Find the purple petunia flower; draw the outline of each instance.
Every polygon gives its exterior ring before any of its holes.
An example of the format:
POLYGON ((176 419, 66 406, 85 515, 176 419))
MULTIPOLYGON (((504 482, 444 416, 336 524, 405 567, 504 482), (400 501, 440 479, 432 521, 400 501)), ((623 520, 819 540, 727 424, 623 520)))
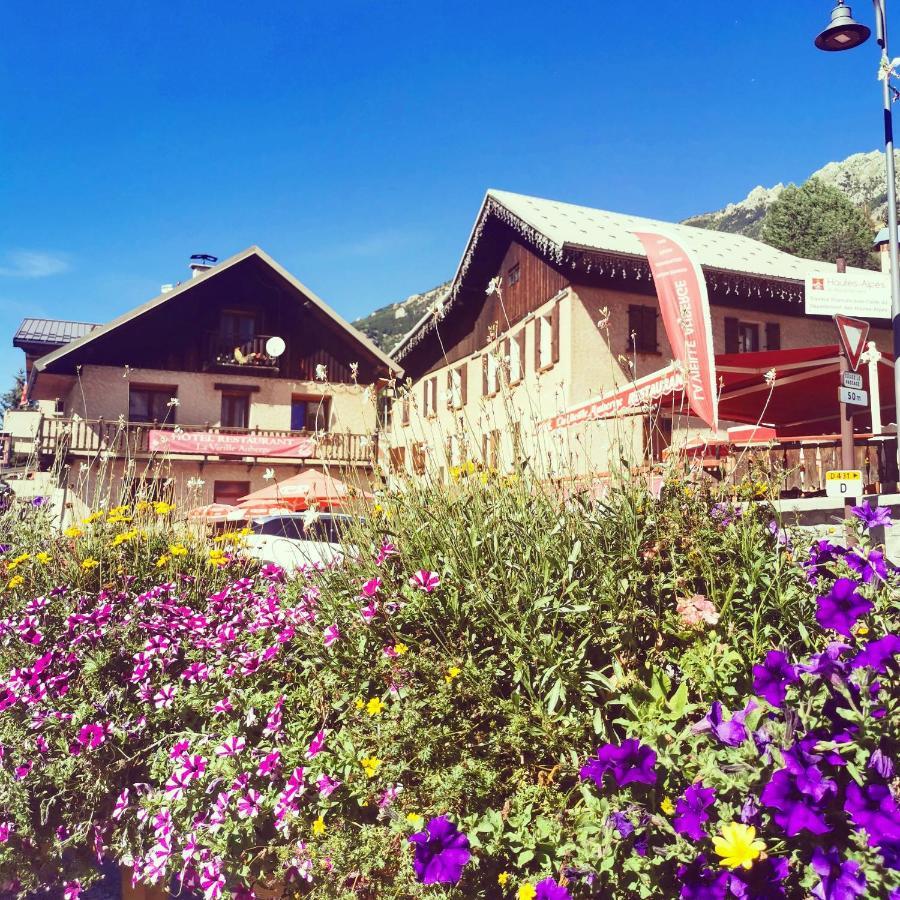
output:
POLYGON ((470 859, 469 840, 446 815, 430 819, 425 830, 412 835, 409 840, 415 847, 413 867, 419 882, 425 884, 449 883, 454 884, 460 880, 463 869, 470 859))
POLYGON ((774 821, 792 838, 804 830, 818 835, 827 833, 832 829, 825 820, 824 803, 827 795, 835 792, 836 786, 833 781, 827 780, 815 766, 808 766, 801 774, 784 769, 777 770, 763 790, 761 796, 762 803, 771 810, 774 821))
POLYGON ((857 582, 848 578, 837 578, 829 593, 818 598, 818 607, 815 614, 816 619, 821 627, 836 631, 848 638, 852 636, 852 629, 860 617, 874 608, 872 603, 857 592, 857 582))
POLYGON ((850 818, 857 827, 866 831, 869 835, 870 846, 878 846, 883 838, 893 841, 900 840, 900 811, 888 785, 880 781, 872 781, 861 787, 855 781, 851 781, 848 785, 846 793, 845 808, 850 818))
POLYGON ((753 686, 756 693, 776 708, 781 708, 784 702, 788 686, 795 684, 799 681, 799 676, 795 667, 789 663, 786 654, 776 649, 768 652, 762 665, 754 665, 753 670, 754 681, 753 686))
POLYGON ((657 779, 655 770, 656 752, 636 739, 626 739, 621 745, 607 744, 598 748, 596 758, 588 760, 581 768, 580 773, 582 780, 593 780, 597 786, 601 788, 604 775, 610 772, 617 786, 622 787, 630 783, 655 784, 657 779))
POLYGON ((862 578, 863 582, 868 584, 876 578, 887 580, 887 564, 882 551, 873 549, 864 555, 860 548, 855 548, 844 557, 848 566, 862 578))
POLYGON ((801 564, 807 571, 806 578, 809 583, 815 585, 820 575, 830 574, 827 566, 843 557, 847 552, 845 548, 834 544, 827 540, 823 539, 814 542, 810 548, 807 560, 801 564))
POLYGON ((859 863, 849 860, 843 860, 837 848, 824 849, 817 847, 812 852, 811 866, 821 880, 812 891, 812 895, 820 900, 852 900, 865 892, 866 884, 866 877, 860 870, 859 863))
POLYGON ((683 796, 676 801, 673 825, 676 832, 697 841, 702 840, 706 835, 702 825, 709 819, 709 815, 705 810, 715 802, 715 789, 704 787, 702 781, 698 781, 687 788, 683 796))
POLYGON ((848 673, 848 662, 840 658, 847 651, 851 649, 850 645, 839 642, 830 642, 822 652, 811 656, 809 663, 798 666, 799 671, 817 676, 832 683, 844 680, 848 673))
POLYGON ((887 782, 893 778, 895 769, 893 761, 891 757, 880 749, 879 747, 870 754, 867 766, 877 772, 879 776, 887 782))
POLYGON ((777 857, 768 857, 756 861, 750 870, 738 869, 732 873, 729 886, 732 896, 741 900, 779 900, 786 897, 783 882, 789 871, 788 859, 777 857))
POLYGON ((724 900, 728 896, 729 884, 731 877, 729 873, 719 868, 708 868, 706 856, 701 853, 689 864, 680 866, 677 871, 677 876, 681 884, 680 900, 724 900))
POLYGON ((714 701, 708 714, 701 722, 695 724, 692 728, 693 733, 697 734, 711 732, 726 746, 735 747, 740 746, 748 737, 747 730, 744 723, 746 718, 758 705, 751 699, 743 710, 737 711, 728 719, 724 718, 729 711, 718 701, 714 701))
POLYGON ((571 895, 567 888, 562 886, 558 885, 554 878, 548 877, 539 882, 535 886, 535 900, 571 900, 571 895))
POLYGON ((900 637, 893 634, 888 634, 878 640, 869 642, 851 661, 851 668, 869 667, 881 674, 887 674, 887 665, 893 661, 893 657, 900 654, 900 637))
POLYGON ((626 814, 621 811, 613 811, 607 818, 606 823, 606 827, 616 830, 621 838, 626 838, 634 832, 634 825, 626 814))
POLYGON ((868 503, 863 503, 862 505, 851 508, 852 514, 862 521, 867 530, 871 530, 876 527, 891 527, 892 523, 891 516, 891 512, 889 508, 877 506, 873 507, 868 503))

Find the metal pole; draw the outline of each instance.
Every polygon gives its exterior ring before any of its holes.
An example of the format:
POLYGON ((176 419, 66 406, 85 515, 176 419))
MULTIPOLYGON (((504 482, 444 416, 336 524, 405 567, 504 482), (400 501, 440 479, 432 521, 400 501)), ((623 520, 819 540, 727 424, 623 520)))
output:
POLYGON ((881 436, 883 431, 882 425, 879 374, 878 362, 883 358, 874 341, 868 341, 867 350, 861 355, 861 361, 866 362, 868 366, 868 384, 870 395, 870 408, 872 423, 872 436, 881 436))
MULTIPOLYGON (((883 96, 888 208, 888 217, 891 293, 892 304, 891 309, 893 339, 895 407, 894 420, 900 424, 900 241, 898 241, 898 221, 891 93, 890 79, 887 75, 883 80, 883 96)), ((878 43, 882 46, 884 56, 888 57, 888 45, 885 0, 874 0, 878 43)), ((897 462, 900 469, 900 434, 898 434, 897 447, 897 462)))

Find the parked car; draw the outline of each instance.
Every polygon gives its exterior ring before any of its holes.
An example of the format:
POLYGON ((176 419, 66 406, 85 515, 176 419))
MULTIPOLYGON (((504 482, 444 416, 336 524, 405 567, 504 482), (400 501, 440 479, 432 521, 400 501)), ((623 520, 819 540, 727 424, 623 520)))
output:
POLYGON ((252 556, 262 561, 275 563, 290 572, 303 564, 328 563, 341 560, 348 551, 342 540, 342 533, 352 521, 352 516, 325 512, 312 519, 303 513, 282 513, 259 517, 251 523, 252 533, 247 536, 247 548, 252 556))

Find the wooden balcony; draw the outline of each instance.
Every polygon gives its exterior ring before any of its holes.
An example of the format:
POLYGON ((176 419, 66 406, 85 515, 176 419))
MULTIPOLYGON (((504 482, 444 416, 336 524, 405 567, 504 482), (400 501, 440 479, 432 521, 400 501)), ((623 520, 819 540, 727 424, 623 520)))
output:
POLYGON ((207 357, 205 367, 206 371, 219 371, 225 373, 242 373, 251 372, 258 375, 277 375, 279 371, 278 360, 270 356, 266 350, 266 344, 271 335, 259 335, 239 345, 222 337, 216 333, 209 333, 207 337, 207 357))
POLYGON ((48 418, 40 419, 34 438, 34 452, 44 466, 59 456, 79 456, 112 458, 147 459, 155 457, 191 459, 249 459, 267 461, 362 466, 372 466, 377 454, 377 436, 334 431, 329 433, 251 428, 247 429, 127 422, 119 420, 48 418), (291 443, 291 439, 299 446, 294 451, 265 454, 264 444, 291 443), (200 449, 159 449, 160 444, 188 442, 192 439, 206 445, 200 449), (245 453, 242 443, 251 449, 245 453))

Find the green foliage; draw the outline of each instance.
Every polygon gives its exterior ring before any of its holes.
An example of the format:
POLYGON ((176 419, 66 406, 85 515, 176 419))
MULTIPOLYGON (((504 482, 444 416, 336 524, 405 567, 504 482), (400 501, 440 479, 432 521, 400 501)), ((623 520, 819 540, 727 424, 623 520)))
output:
POLYGON ((0 397, 0 415, 9 409, 17 407, 20 402, 23 389, 25 385, 25 374, 24 370, 19 370, 15 376, 13 385, 5 392, 0 397))
MULTIPOLYGON (((617 485, 601 503, 576 495, 563 502, 543 485, 473 473, 451 485, 404 490, 383 500, 373 516, 354 525, 346 564, 286 580, 240 556, 238 535, 211 545, 176 521, 165 503, 93 516, 66 535, 51 537, 43 510, 4 522, 11 547, 0 559, 5 638, 0 644, 0 674, 25 669, 50 648, 72 648, 67 685, 35 732, 35 708, 19 702, 0 712, 0 741, 7 751, 0 773, 0 818, 14 821, 13 837, 0 847, 0 879, 19 877, 25 890, 79 876, 87 883, 97 826, 115 858, 149 855, 157 839, 151 824, 165 809, 171 814, 175 846, 168 872, 183 870, 182 843, 194 831, 211 857, 225 861, 229 878, 262 885, 284 880, 286 871, 310 871, 313 882, 293 882, 313 897, 330 898, 515 896, 518 886, 574 870, 595 872, 595 888, 571 876, 575 897, 673 897, 673 871, 692 851, 657 810, 666 792, 673 797, 699 776, 723 793, 719 819, 732 815, 741 793, 764 777, 752 745, 724 750, 691 729, 717 699, 736 709, 752 690, 751 667, 775 646, 801 656, 823 645, 826 636, 812 627, 816 599, 801 570, 771 527, 771 511, 763 502, 741 510, 673 477, 657 500, 639 484, 617 485), (457 887, 424 887, 415 880, 407 838, 426 820, 445 813, 468 835, 474 855, 457 887), (579 780, 579 769, 600 743, 638 737, 658 751, 661 783, 646 792, 604 793, 579 780), (610 811, 637 802, 643 803, 666 849, 641 858, 605 824, 610 811), (162 790, 173 771, 173 747, 181 740, 207 761, 207 771, 176 797, 162 790), (295 811, 276 829, 273 816, 288 774, 303 766, 305 790, 295 811), (82 725, 107 722, 107 737, 97 748, 72 750, 82 725), (226 803, 227 815, 214 829, 205 826, 222 791, 245 776, 248 780, 226 803), (150 635, 173 638, 173 645, 136 677, 150 635), (260 815, 239 816, 236 801, 248 786, 260 792, 260 815), (43 634, 39 645, 27 645, 19 624, 31 609, 43 634), (278 748, 280 773, 271 780, 255 772, 262 757, 278 748), (410 580, 418 569, 436 573, 441 584, 428 593, 410 580), (246 739, 246 750, 231 758, 214 749, 234 735, 246 739), (282 734, 267 733, 269 714, 281 702, 282 734), (378 604, 370 622, 363 619, 365 583, 378 604), (131 793, 122 819, 111 818, 116 800, 127 787, 131 793), (320 729, 326 732, 324 750, 311 758, 306 750, 320 729), (323 774, 342 783, 329 795, 315 787, 323 774), (152 700, 165 685, 178 686, 168 706, 152 700), (209 668, 202 679, 189 682, 183 674, 197 663, 209 668), (324 634, 338 624, 342 637, 326 647, 324 634), (220 714, 213 708, 226 695, 234 709, 220 714), (35 765, 24 779, 13 774, 28 759, 35 765), (35 753, 36 732, 48 741, 47 750, 35 753)), ((870 624, 881 629, 887 586, 866 587, 879 604, 870 624)), ((867 719, 865 750, 880 736, 867 719)))
POLYGON ((763 241, 779 249, 804 258, 834 262, 841 256, 851 265, 872 268, 876 267, 872 251, 872 243, 875 229, 862 212, 838 189, 814 178, 799 186, 789 185, 771 206, 764 219, 761 236, 763 241))

